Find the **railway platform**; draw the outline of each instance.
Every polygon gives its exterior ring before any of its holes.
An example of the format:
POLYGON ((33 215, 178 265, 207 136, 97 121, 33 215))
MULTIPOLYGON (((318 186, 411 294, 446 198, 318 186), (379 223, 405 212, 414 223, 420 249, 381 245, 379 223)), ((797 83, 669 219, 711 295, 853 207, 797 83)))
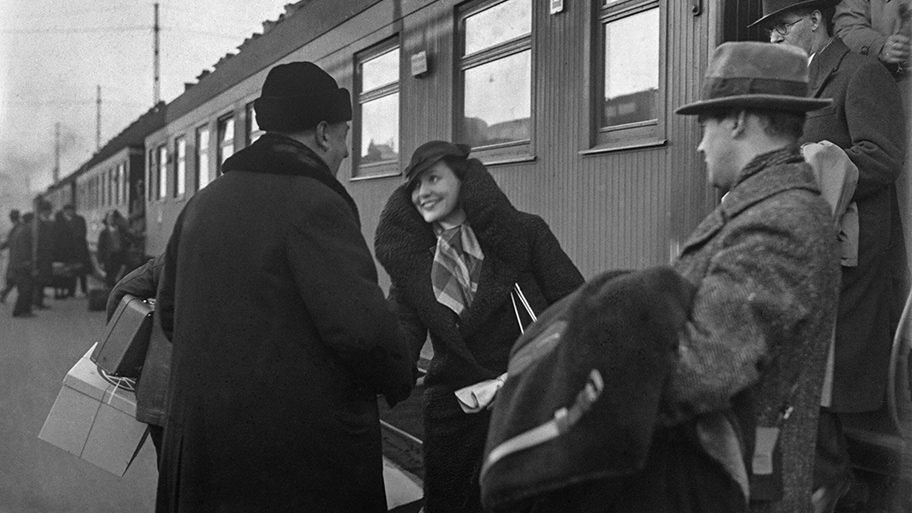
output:
MULTIPOLYGON (((11 314, 16 295, 14 291, 0 307, 0 458, 0 513, 141 513, 154 511, 157 475, 154 448, 148 439, 123 477, 118 477, 38 438, 38 434, 59 392, 63 377, 102 333, 105 322, 104 312, 88 312, 88 300, 81 294, 65 300, 45 299, 48 309, 35 311, 35 318, 12 318, 11 314)), ((385 427, 383 432, 388 501, 404 501, 421 492, 421 482, 420 413, 420 392, 391 411, 385 409, 382 415, 388 426, 399 424, 397 416, 401 415, 407 420, 398 427, 385 427)), ((418 508, 401 508, 393 511, 412 511, 418 508)))

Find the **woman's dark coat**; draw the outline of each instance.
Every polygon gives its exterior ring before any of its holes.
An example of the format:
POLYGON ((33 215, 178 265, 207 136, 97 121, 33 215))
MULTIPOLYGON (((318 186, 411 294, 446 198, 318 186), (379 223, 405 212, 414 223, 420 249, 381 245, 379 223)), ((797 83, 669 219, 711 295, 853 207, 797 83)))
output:
MULTIPOLYGON (((506 371, 509 351, 520 333, 510 297, 515 282, 519 284, 534 311, 540 312, 584 283, 582 276, 564 252, 546 224, 540 217, 515 210, 481 162, 469 158, 469 166, 461 185, 460 200, 484 254, 481 275, 474 301, 461 318, 436 300, 430 279, 436 241, 432 226, 422 219, 412 203, 405 184, 394 191, 383 212, 377 229, 375 247, 377 258, 392 278, 391 296, 413 355, 417 356, 429 333, 434 352, 425 380, 425 489, 428 513, 443 511, 480 511, 478 478, 490 414, 486 411, 465 415, 458 405, 453 392, 462 387, 497 376, 506 371)), ((529 322, 521 305, 517 304, 525 323, 529 322)))
POLYGON ((53 259, 54 262, 76 263, 80 261, 79 249, 76 244, 76 239, 69 223, 60 213, 55 219, 53 226, 53 242, 54 246, 53 259))
POLYGON ((173 334, 173 361, 156 511, 386 512, 377 395, 383 393, 391 404, 408 396, 414 381, 413 362, 377 282, 376 268, 362 235, 354 202, 317 154, 298 142, 276 134, 267 134, 225 162, 226 173, 193 197, 180 215, 167 248, 157 308, 165 334, 173 334))
POLYGON ((852 200, 857 203, 859 220, 858 267, 843 267, 842 283, 836 332, 835 363, 831 409, 838 412, 859 412, 875 410, 883 403, 893 335, 905 295, 906 256, 895 182, 902 170, 906 143, 902 105, 898 89, 891 76, 878 61, 851 52, 841 40, 837 39, 816 56, 809 67, 809 96, 834 99, 832 106, 808 113, 802 142, 829 141, 844 149, 859 171, 857 188, 852 200))

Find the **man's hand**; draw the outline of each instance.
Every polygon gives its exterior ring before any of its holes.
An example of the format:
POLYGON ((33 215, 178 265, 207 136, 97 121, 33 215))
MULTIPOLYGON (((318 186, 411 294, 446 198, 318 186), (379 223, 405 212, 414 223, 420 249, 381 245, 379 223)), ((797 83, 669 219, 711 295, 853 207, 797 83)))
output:
POLYGON ((903 35, 895 34, 888 37, 881 50, 878 57, 882 62, 891 64, 898 63, 904 63, 909 59, 910 53, 910 38, 903 35))

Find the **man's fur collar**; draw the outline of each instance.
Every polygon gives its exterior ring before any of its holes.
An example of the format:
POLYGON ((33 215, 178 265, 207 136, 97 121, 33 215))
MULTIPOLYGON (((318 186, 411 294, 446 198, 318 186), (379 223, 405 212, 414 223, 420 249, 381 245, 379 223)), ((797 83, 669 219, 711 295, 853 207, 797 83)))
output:
POLYGON ((305 145, 286 136, 274 133, 266 133, 251 145, 228 158, 223 165, 223 172, 228 173, 235 170, 280 175, 305 176, 312 178, 322 183, 341 196, 350 207, 356 219, 359 219, 357 207, 353 199, 342 185, 334 176, 324 161, 312 150, 305 145))

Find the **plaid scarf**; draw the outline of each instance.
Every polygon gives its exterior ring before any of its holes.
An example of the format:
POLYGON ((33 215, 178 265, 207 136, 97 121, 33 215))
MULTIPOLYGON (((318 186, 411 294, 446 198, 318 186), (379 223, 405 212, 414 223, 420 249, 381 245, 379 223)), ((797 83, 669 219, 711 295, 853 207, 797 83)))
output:
POLYGON ((473 230, 467 223, 444 231, 435 225, 435 231, 438 237, 435 254, 431 270, 431 283, 438 302, 448 307, 460 316, 471 304, 478 286, 484 256, 473 230))

